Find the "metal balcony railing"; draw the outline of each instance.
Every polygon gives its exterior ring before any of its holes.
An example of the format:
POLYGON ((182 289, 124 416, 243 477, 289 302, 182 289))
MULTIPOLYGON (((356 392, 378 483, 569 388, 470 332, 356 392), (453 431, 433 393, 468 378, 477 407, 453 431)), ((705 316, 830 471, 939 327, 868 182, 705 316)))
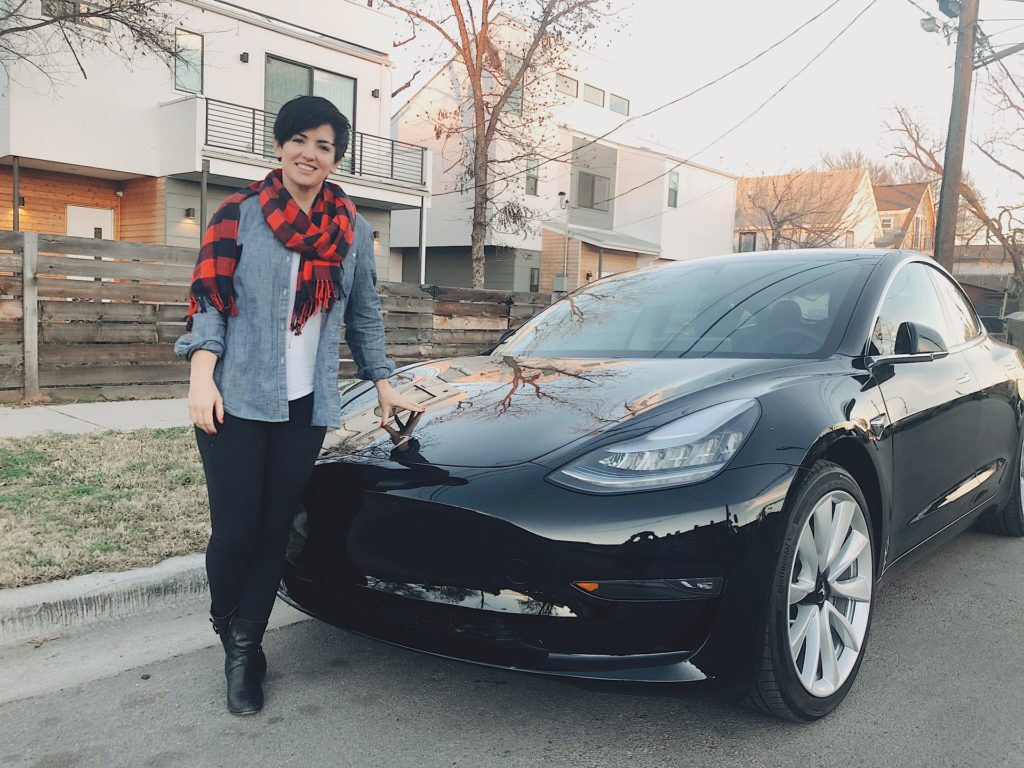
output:
MULTIPOLYGON (((358 132, 350 134, 349 148, 338 167, 341 173, 416 184, 424 184, 423 167, 424 148, 386 138, 358 132)), ((206 132, 205 145, 264 158, 273 158, 273 126, 277 114, 212 99, 206 99, 206 132)))

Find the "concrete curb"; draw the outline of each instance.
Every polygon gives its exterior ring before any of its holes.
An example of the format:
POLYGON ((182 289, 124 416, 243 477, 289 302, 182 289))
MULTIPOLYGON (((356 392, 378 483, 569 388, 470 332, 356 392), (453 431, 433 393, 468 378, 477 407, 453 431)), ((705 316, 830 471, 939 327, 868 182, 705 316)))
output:
POLYGON ((204 554, 169 558, 155 566, 118 573, 90 574, 50 583, 0 590, 0 645, 23 641, 30 638, 64 633, 69 630, 102 621, 123 618, 200 599, 208 595, 204 554))

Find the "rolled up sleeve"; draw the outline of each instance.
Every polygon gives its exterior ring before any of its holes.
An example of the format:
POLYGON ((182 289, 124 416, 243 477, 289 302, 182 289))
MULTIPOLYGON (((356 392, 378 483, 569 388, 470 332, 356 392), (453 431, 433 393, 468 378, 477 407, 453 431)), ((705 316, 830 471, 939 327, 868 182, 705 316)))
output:
POLYGON ((194 313, 192 320, 192 330, 179 337, 175 342, 174 349, 176 356, 185 360, 190 360, 192 355, 199 350, 207 350, 213 352, 219 359, 223 356, 225 348, 226 319, 221 313, 209 307, 204 311, 194 313))
POLYGON ((371 238, 365 227, 354 245, 355 259, 353 281, 345 312, 345 338, 357 366, 356 377, 372 382, 389 377, 394 372, 395 364, 386 357, 386 346, 381 302, 376 290, 376 269, 371 238))

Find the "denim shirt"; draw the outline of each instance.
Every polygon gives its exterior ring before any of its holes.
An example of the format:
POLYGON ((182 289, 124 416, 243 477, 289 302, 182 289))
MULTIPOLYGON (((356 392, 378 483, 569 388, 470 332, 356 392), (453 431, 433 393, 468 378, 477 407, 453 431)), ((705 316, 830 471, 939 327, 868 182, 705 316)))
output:
MULTIPOLYGON (((243 419, 273 422, 289 421, 285 356, 286 329, 291 317, 296 287, 289 281, 293 254, 276 238, 264 220, 256 195, 241 203, 237 241, 240 255, 233 280, 238 315, 226 317, 211 308, 193 315, 192 331, 181 336, 174 345, 176 355, 189 360, 194 352, 205 348, 218 356, 213 378, 223 398, 226 412, 243 419)), ((390 376, 395 364, 387 359, 381 304, 376 288, 376 273, 370 224, 361 216, 357 216, 353 243, 343 261, 341 292, 322 321, 314 370, 314 398, 312 426, 340 427, 341 401, 338 386, 339 345, 343 320, 346 340, 357 366, 357 377, 371 382, 390 376)))

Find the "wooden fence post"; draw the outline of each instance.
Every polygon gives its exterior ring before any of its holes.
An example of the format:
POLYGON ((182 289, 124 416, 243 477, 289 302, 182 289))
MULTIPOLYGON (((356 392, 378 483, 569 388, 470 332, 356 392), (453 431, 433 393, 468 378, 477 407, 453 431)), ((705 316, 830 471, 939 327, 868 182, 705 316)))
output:
POLYGON ((30 400, 39 397, 38 318, 37 286, 36 277, 38 258, 38 234, 34 232, 24 232, 22 241, 23 267, 23 364, 23 399, 30 400))

